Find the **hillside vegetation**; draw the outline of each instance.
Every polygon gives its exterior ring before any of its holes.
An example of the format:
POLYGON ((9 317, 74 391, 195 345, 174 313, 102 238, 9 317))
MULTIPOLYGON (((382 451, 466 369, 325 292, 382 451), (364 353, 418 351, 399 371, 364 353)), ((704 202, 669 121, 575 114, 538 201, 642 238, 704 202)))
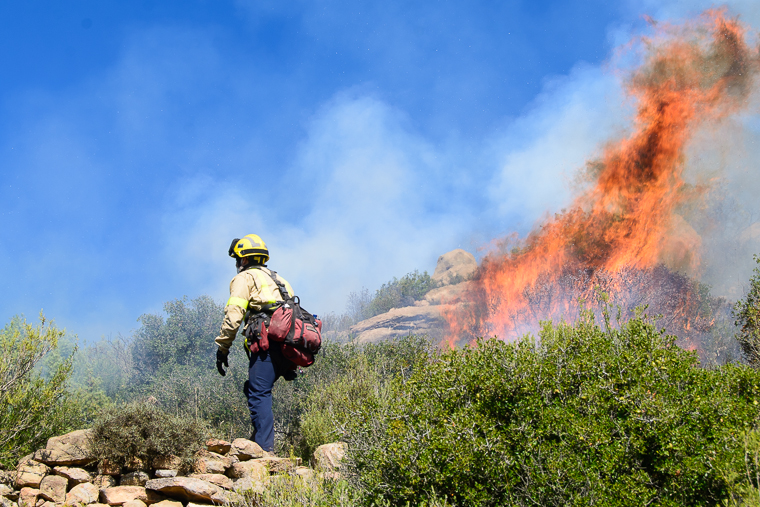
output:
MULTIPOLYGON (((757 334, 760 270, 755 272, 747 295, 733 307, 745 361, 704 367, 695 352, 682 350, 642 308, 634 318, 620 323, 605 310, 600 322, 588 310, 576 325, 546 322, 537 337, 527 336, 513 343, 482 339, 474 346, 444 351, 424 337, 411 336, 376 344, 327 342, 314 365, 292 382, 278 382, 274 394, 278 454, 310 458, 316 446, 341 439, 349 445, 340 488, 322 484, 317 494, 298 492, 313 505, 627 505, 711 505, 758 500, 758 425, 760 381, 755 346, 746 346, 757 334)), ((221 378, 213 368, 214 342, 223 309, 208 297, 166 303, 164 315, 144 315, 136 334, 76 349, 75 340, 45 321, 36 327, 16 318, 2 331, 2 377, 17 380, 0 392, 0 416, 27 422, 24 431, 8 432, 9 424, 0 424, 0 460, 7 466, 54 434, 93 425, 104 428, 141 403, 149 403, 154 421, 169 413, 175 426, 187 425, 217 437, 229 439, 250 434, 249 417, 240 387, 248 371, 242 347, 232 347, 230 374, 221 378), (36 396, 46 403, 25 403, 36 396)), ((288 505, 288 488, 283 488, 275 503, 256 505, 288 505)))

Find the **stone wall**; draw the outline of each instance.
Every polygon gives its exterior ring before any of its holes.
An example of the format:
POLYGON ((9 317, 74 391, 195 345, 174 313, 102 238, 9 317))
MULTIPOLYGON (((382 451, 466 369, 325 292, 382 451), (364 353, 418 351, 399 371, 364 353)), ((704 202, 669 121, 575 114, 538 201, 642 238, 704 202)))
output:
POLYGON ((300 459, 280 458, 264 451, 254 442, 244 439, 237 439, 231 442, 215 439, 208 440, 205 450, 197 452, 190 464, 184 464, 177 456, 160 456, 147 463, 135 457, 122 466, 104 460, 96 461, 91 451, 90 430, 81 430, 48 440, 46 447, 21 459, 15 471, 0 471, 0 507, 56 507, 82 505, 97 507, 115 506, 134 507, 193 507, 234 503, 246 492, 262 492, 274 477, 286 474, 306 478, 318 473, 330 478, 337 478, 341 460, 345 454, 345 443, 326 444, 317 449, 314 456, 316 470, 301 465, 300 459))

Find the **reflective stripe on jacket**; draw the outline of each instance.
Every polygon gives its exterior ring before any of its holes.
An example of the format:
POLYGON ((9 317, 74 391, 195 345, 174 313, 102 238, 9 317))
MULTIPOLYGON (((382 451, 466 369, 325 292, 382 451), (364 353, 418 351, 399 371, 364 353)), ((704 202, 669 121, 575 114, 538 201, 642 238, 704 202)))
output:
MULTIPOLYGON (((228 350, 234 341, 240 326, 243 322, 246 312, 250 308, 252 312, 258 312, 265 305, 283 301, 281 294, 271 277, 268 268, 258 267, 246 269, 235 276, 230 283, 230 297, 225 306, 225 314, 219 335, 215 341, 221 349, 228 350)), ((278 274, 278 279, 284 284, 290 295, 294 295, 291 285, 278 274)))

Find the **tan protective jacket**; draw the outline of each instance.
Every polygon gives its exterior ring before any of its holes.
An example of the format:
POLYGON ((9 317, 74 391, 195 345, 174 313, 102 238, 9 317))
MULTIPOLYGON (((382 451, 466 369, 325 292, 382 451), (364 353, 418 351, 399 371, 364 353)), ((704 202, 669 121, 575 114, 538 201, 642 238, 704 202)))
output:
MULTIPOLYGON (((283 301, 279 290, 270 275, 270 269, 260 266, 242 271, 233 278, 230 284, 230 297, 225 306, 225 316, 221 327, 220 334, 215 341, 221 349, 227 351, 231 346, 244 319, 246 312, 250 307, 252 312, 258 312, 265 305, 283 301)), ((290 295, 294 295, 292 288, 288 282, 278 274, 277 278, 284 284, 290 295)))

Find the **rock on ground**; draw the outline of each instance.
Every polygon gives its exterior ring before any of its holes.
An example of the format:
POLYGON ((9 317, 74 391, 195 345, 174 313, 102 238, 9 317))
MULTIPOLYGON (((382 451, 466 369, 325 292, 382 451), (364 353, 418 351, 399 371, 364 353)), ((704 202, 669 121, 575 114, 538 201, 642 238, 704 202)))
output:
POLYGON ((176 477, 178 474, 178 470, 157 469, 159 470, 155 470, 154 474, 156 478, 165 478, 176 477))
POLYGON ((70 487, 73 487, 79 484, 93 481, 90 473, 81 468, 58 466, 53 469, 56 474, 66 478, 70 487))
POLYGON ((224 475, 220 474, 191 474, 190 477, 197 478, 218 486, 224 489, 231 490, 233 487, 233 481, 228 477, 224 475))
POLYGON ((339 469, 346 453, 347 448, 347 444, 343 442, 337 442, 322 445, 317 448, 314 453, 315 464, 321 471, 335 471, 339 469))
POLYGON ((100 491, 100 500, 109 505, 121 505, 131 500, 136 500, 147 501, 146 489, 138 486, 114 486, 100 491))
POLYGON ((222 488, 199 479, 187 477, 176 477, 174 478, 154 479, 146 482, 146 489, 159 492, 171 497, 187 501, 192 501, 209 502, 219 504, 226 502, 226 497, 222 488))
POLYGON ((223 440, 217 439, 209 439, 206 443, 207 449, 208 451, 221 454, 226 454, 230 451, 231 447, 231 443, 223 440))
POLYGON ((91 483, 83 483, 75 486, 66 494, 65 501, 66 505, 75 506, 81 504, 85 504, 85 505, 94 503, 98 501, 100 491, 99 491, 98 487, 91 483))
POLYGON ((15 483, 17 489, 25 487, 29 487, 38 488, 43 478, 50 473, 51 469, 47 465, 31 460, 29 460, 17 468, 15 483))
POLYGON ((171 500, 163 500, 163 501, 152 504, 153 507, 183 507, 183 506, 182 502, 171 500))
POLYGON ((269 457, 256 459, 255 461, 264 465, 270 473, 286 473, 294 470, 298 463, 289 458, 269 457))
POLYGON ((246 478, 247 477, 256 480, 262 480, 269 475, 269 471, 265 464, 260 462, 257 460, 251 460, 249 461, 237 463, 230 468, 227 472, 228 476, 234 479, 246 478))
POLYGON ((51 465, 84 465, 93 461, 94 457, 90 449, 91 429, 74 431, 64 435, 50 438, 47 443, 46 448, 35 452, 33 459, 51 465))
POLYGON ((259 445, 252 441, 243 438, 240 438, 233 440, 229 454, 230 455, 235 456, 241 461, 246 461, 251 459, 260 458, 265 456, 265 452, 259 445))
POLYGON ((204 474, 224 474, 228 466, 224 456, 208 451, 200 451, 195 457, 193 469, 195 473, 204 474))
POLYGON ((18 503, 20 507, 34 507, 36 504, 39 497, 40 492, 37 488, 23 487, 20 491, 18 503))
POLYGON ((39 489, 40 491, 40 496, 55 503, 60 503, 64 502, 68 485, 68 479, 58 475, 49 475, 42 479, 39 489))
POLYGON ((123 504, 123 507, 147 507, 147 505, 145 502, 135 499, 137 500, 132 500, 128 501, 123 504))
POLYGON ((98 475, 93 479, 92 483, 101 490, 112 487, 116 486, 116 480, 113 476, 107 475, 98 475))
POLYGON ((152 505, 170 499, 165 495, 153 490, 148 489, 146 490, 147 498, 147 505, 152 505))

